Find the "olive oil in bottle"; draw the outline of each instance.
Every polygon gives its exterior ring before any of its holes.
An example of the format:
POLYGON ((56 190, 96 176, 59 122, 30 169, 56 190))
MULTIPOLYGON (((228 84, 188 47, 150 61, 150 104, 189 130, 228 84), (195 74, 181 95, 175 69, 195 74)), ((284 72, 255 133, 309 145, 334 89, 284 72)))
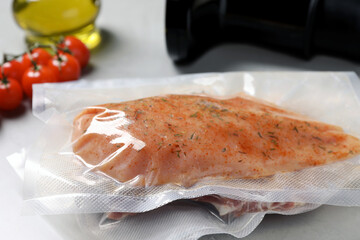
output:
POLYGON ((91 49, 95 48, 100 43, 101 39, 99 32, 94 23, 100 8, 100 0, 13 0, 13 14, 17 22, 26 32, 26 41, 30 44, 35 42, 39 42, 45 44, 58 39, 60 36, 71 35, 75 36, 81 40, 91 49))

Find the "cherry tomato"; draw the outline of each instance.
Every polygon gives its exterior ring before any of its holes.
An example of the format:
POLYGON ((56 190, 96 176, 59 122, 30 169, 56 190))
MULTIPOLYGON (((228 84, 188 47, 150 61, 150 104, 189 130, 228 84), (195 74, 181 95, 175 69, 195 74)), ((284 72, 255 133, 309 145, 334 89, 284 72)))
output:
MULTIPOLYGON (((48 62, 52 57, 47 51, 41 48, 36 48, 31 51, 31 56, 34 61, 38 64, 42 65, 46 65, 48 62)), ((24 67, 25 71, 26 70, 32 66, 32 63, 28 54, 29 53, 27 53, 23 55, 22 63, 24 67)))
POLYGON ((46 66, 42 65, 37 65, 36 67, 32 67, 25 71, 25 72, 22 79, 22 84, 24 91, 29 98, 32 98, 32 86, 33 84, 42 83, 53 82, 57 82, 57 78, 55 72, 54 74, 53 70, 46 66))
POLYGON ((3 110, 11 110, 15 109, 20 105, 23 98, 23 92, 21 86, 18 81, 12 78, 2 78, 0 81, 0 109, 3 110))
POLYGON ((90 57, 90 52, 89 50, 83 42, 75 37, 71 36, 66 36, 63 43, 62 43, 58 46, 65 49, 69 49, 74 57, 79 61, 81 68, 83 68, 88 64, 90 57))
POLYGON ((77 59, 73 56, 67 53, 59 53, 58 57, 55 55, 48 63, 49 68, 55 73, 58 78, 59 81, 61 82, 75 80, 79 79, 81 72, 80 65, 77 59))
POLYGON ((13 60, 12 61, 6 62, 2 65, 2 71, 0 68, 0 77, 2 76, 2 72, 4 73, 4 77, 12 78, 21 82, 22 76, 25 70, 23 66, 19 61, 13 60))

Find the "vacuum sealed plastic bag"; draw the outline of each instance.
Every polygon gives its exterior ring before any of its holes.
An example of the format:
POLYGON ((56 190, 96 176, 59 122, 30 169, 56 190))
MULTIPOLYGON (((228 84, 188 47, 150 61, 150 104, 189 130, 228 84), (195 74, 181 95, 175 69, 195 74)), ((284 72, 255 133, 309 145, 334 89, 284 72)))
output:
MULTIPOLYGON (((104 221, 103 214, 82 214, 78 216, 78 221, 83 230, 98 239, 127 239, 131 240, 140 239, 189 240, 195 240, 205 235, 227 233, 239 238, 249 235, 258 225, 264 217, 265 213, 263 212, 249 213, 233 219, 231 222, 225 222, 220 219, 207 207, 192 203, 192 202, 177 201, 163 207, 144 213, 131 216, 118 221, 104 221)), ((280 212, 281 214, 290 215, 306 212, 310 208, 298 208, 291 211, 280 212)), ((277 213, 275 212, 267 212, 270 213, 277 213)))
MULTIPOLYGON (((190 199, 192 204, 204 206, 215 217, 208 221, 218 221, 215 225, 230 224, 239 237, 250 228, 242 232, 236 223, 250 216, 257 216, 257 224, 261 221, 263 214, 274 212, 285 214, 299 213, 313 209, 321 204, 356 206, 360 204, 359 178, 360 174, 359 142, 360 130, 359 119, 359 102, 355 92, 357 77, 350 73, 238 73, 195 75, 159 79, 137 80, 114 80, 60 84, 48 84, 37 86, 34 91, 34 114, 46 123, 44 132, 28 153, 25 176, 25 208, 40 214, 75 213, 105 213, 88 219, 91 223, 98 222, 98 236, 104 228, 114 231, 140 217, 133 213, 153 214, 174 208, 173 204, 157 209, 162 206, 180 199, 190 199), (239 92, 248 94, 238 96, 239 92)), ((222 226, 201 234, 227 232, 222 226)), ((185 221, 181 218, 175 214, 174 221, 185 221)), ((198 220, 189 222, 196 228, 198 220)))

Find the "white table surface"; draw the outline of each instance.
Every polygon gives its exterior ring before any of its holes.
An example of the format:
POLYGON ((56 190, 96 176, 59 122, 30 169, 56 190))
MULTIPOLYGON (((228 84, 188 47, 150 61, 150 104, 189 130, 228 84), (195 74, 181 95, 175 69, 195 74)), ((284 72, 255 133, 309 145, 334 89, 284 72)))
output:
MULTIPOLYGON (((191 65, 178 67, 172 63, 167 54, 165 45, 164 24, 165 0, 104 0, 99 18, 96 24, 102 29, 104 36, 103 46, 92 54, 91 63, 93 67, 92 71, 84 76, 90 80, 101 78, 138 77, 154 77, 203 72, 295 70, 354 71, 360 73, 359 64, 347 60, 325 56, 317 56, 308 61, 283 54, 247 45, 226 44, 212 49, 191 65)), ((73 221, 73 216, 53 216, 49 217, 29 216, 25 217, 20 215, 22 201, 21 192, 21 182, 17 178, 6 160, 6 156, 27 146, 35 139, 41 129, 41 122, 33 117, 28 103, 24 103, 23 107, 19 111, 10 114, 0 113, 0 189, 2 193, 0 199, 0 225, 1 239, 28 240, 54 240, 67 239, 74 240, 89 239, 83 236, 75 223, 70 227, 64 221, 73 221)), ((352 208, 324 206, 314 211, 294 216, 267 215, 261 225, 245 240, 311 239, 338 240, 360 240, 360 208, 352 208)), ((0 5, 1 12, 0 17, 1 26, 0 31, 0 52, 18 53, 24 50, 24 34, 15 23, 11 14, 11 0, 1 0, 0 5)), ((204 236, 202 240, 218 239, 229 240, 234 238, 226 235, 204 236)))

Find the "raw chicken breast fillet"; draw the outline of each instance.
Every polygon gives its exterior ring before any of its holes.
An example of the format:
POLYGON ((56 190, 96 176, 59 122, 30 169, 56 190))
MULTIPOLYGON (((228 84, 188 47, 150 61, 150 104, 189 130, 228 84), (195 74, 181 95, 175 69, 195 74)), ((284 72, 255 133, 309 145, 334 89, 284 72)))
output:
POLYGON ((204 96, 184 95, 167 95, 146 98, 133 101, 100 105, 87 108, 74 119, 73 128, 73 150, 79 159, 89 166, 121 182, 128 182, 141 186, 151 186, 171 183, 188 187, 205 178, 237 179, 242 178, 260 178, 283 172, 289 172, 351 158, 360 152, 360 140, 347 134, 339 127, 312 120, 307 117, 300 115, 246 95, 242 95, 229 99, 221 99, 204 96))

